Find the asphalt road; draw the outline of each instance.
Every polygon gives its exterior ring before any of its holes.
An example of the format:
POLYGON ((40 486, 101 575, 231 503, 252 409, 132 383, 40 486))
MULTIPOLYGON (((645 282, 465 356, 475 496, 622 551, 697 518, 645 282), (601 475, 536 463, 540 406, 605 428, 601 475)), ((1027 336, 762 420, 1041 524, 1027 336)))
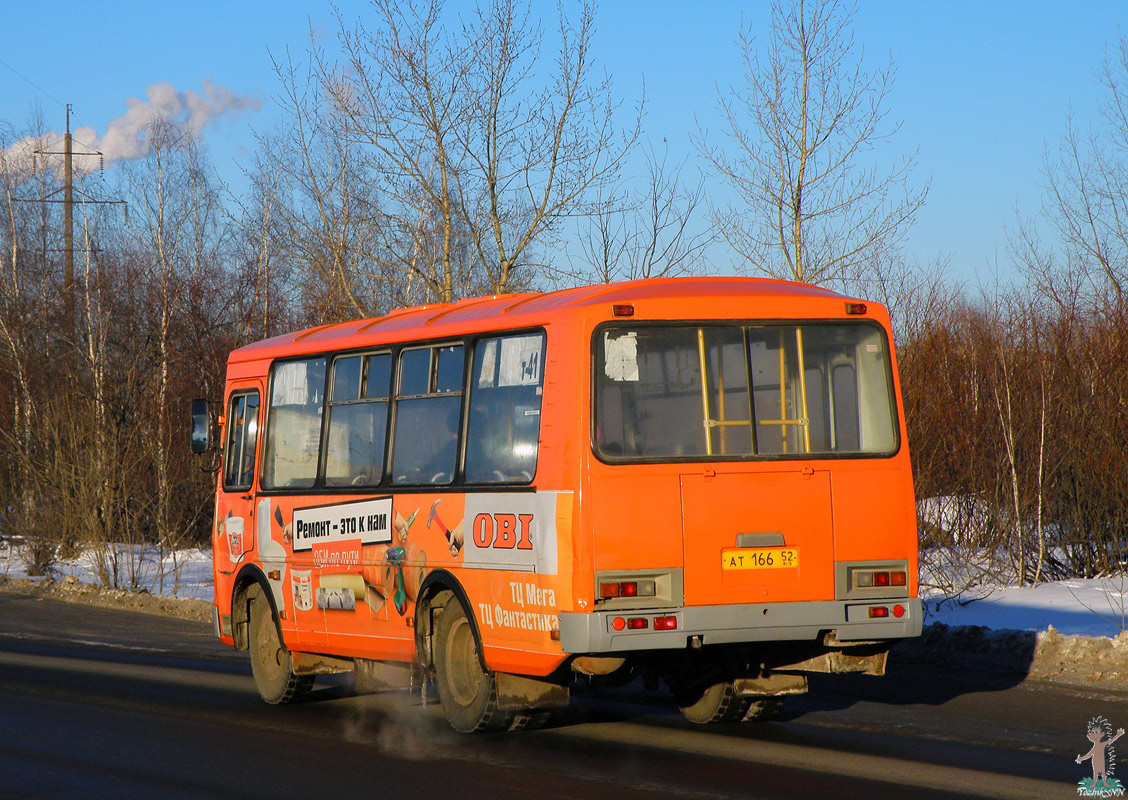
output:
POLYGON ((1128 694, 1109 695, 1045 684, 981 679, 943 671, 891 669, 886 677, 819 676, 806 697, 789 699, 777 722, 700 727, 685 722, 666 698, 633 687, 574 700, 571 708, 540 731, 467 736, 450 731, 434 702, 423 708, 418 694, 354 695, 349 678, 320 679, 310 701, 279 708, 259 701, 245 657, 213 641, 209 625, 0 593, 0 798, 452 798, 459 800, 510 798, 841 798, 934 797, 1051 798, 1077 797, 1077 782, 1091 773, 1073 760, 1091 746, 1085 737, 1088 719, 1101 714, 1116 727, 1128 725, 1128 694))

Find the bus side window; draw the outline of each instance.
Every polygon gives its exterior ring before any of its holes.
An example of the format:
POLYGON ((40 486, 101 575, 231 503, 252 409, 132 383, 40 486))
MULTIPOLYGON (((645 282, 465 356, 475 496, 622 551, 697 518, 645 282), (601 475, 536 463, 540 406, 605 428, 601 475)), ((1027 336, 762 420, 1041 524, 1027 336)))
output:
POLYGON ((544 334, 530 334, 483 339, 476 344, 470 398, 470 416, 467 436, 465 478, 469 483, 531 483, 536 472, 543 387, 544 334))
POLYGON ((464 348, 461 344, 406 349, 401 352, 399 360, 399 375, 395 401, 395 415, 392 460, 392 483, 399 485, 447 485, 453 482, 457 460, 457 446, 461 415, 462 378, 464 367, 464 348))
POLYGON ((316 480, 325 387, 326 362, 324 358, 279 363, 274 367, 272 376, 262 478, 263 488, 311 488, 316 480))
POLYGON ((371 355, 339 357, 333 363, 333 393, 329 400, 329 419, 326 449, 325 482, 327 486, 374 486, 380 483, 383 473, 391 371, 391 353, 376 353, 371 355))
POLYGON ((227 420, 226 441, 224 451, 224 489, 230 491, 244 491, 250 489, 253 481, 258 425, 259 399, 257 391, 253 391, 231 395, 227 420))

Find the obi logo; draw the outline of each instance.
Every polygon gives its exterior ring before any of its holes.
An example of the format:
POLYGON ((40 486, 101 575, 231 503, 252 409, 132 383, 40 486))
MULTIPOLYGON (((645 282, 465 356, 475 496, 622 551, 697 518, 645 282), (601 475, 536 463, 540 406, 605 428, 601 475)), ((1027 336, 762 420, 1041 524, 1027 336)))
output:
POLYGON ((479 548, 532 550, 531 528, 534 514, 516 514, 502 513, 496 514, 480 513, 474 518, 472 531, 474 544, 479 548))

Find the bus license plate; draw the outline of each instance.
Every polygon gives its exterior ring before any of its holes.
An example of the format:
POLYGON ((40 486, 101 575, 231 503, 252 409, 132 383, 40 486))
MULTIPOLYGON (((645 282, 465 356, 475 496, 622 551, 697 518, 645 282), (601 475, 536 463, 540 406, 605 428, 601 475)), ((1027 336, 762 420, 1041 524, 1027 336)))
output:
POLYGON ((739 548, 722 550, 722 570, 771 569, 790 569, 797 568, 799 563, 799 556, 798 549, 793 547, 776 547, 772 548, 739 548))

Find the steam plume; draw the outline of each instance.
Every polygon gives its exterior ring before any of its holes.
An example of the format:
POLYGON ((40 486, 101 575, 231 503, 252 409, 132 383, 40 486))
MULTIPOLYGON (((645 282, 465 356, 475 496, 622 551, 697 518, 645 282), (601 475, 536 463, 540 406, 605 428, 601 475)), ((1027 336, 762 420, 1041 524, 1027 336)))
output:
MULTIPOLYGON (((178 90, 168 82, 155 83, 146 88, 146 100, 131 98, 126 99, 127 111, 109 123, 103 135, 87 125, 72 131, 73 152, 77 154, 102 151, 106 165, 116 161, 138 158, 146 154, 150 144, 148 134, 155 123, 166 123, 177 131, 193 136, 197 135, 210 123, 224 116, 261 108, 260 100, 248 94, 240 94, 207 78, 202 83, 201 91, 178 90)), ((8 168, 14 171, 31 170, 34 151, 63 152, 63 133, 51 132, 37 137, 24 137, 0 153, 8 168)), ((98 169, 97 158, 78 157, 74 161, 75 172, 86 173, 98 169)), ((48 163, 58 170, 62 169, 63 156, 50 156, 48 163)))

